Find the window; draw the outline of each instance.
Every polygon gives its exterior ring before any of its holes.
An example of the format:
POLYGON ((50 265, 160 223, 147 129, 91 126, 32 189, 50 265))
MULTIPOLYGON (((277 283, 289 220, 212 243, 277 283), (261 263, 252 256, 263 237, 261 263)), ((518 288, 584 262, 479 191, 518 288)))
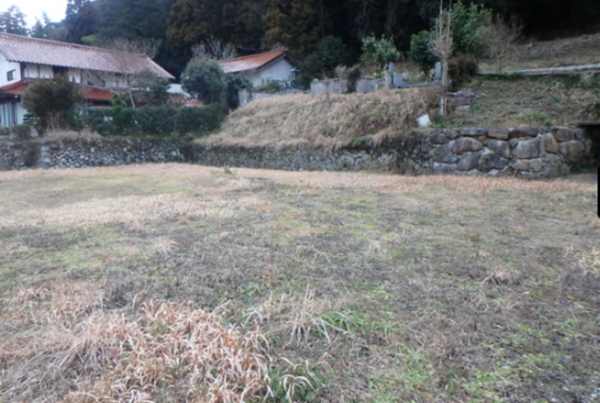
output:
POLYGON ((17 70, 12 70, 7 72, 7 79, 8 81, 12 81, 16 78, 14 77, 15 75, 15 71, 17 70))

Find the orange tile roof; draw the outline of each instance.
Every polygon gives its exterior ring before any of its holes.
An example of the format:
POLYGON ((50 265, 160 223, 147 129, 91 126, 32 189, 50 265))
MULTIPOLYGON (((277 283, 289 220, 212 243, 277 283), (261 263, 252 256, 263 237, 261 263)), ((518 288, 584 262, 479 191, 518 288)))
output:
POLYGON ((3 87, 0 87, 0 93, 5 93, 13 95, 22 95, 25 91, 26 90, 28 85, 26 81, 22 80, 21 80, 17 82, 3 87))
POLYGON ((31 38, 12 34, 0 33, 0 51, 9 61, 34 64, 38 64, 71 68, 119 73, 131 73, 143 69, 150 69, 162 77, 173 79, 173 76, 145 55, 128 53, 99 48, 35 38, 31 38))
POLYGON ((112 97, 113 95, 114 94, 109 91, 97 89, 94 88, 84 94, 84 98, 87 100, 105 101, 109 101, 112 97))
POLYGON ((289 51, 285 48, 267 52, 225 60, 218 61, 225 73, 233 73, 258 69, 279 58, 282 56, 287 56, 295 62, 287 52, 289 51))

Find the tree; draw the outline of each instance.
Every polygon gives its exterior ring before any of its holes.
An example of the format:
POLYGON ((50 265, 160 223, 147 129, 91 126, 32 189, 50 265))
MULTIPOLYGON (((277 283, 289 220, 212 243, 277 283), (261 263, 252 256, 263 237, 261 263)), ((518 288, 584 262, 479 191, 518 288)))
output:
POLYGON ((64 125, 64 121, 67 112, 71 110, 75 105, 83 100, 79 85, 71 82, 66 75, 56 75, 53 80, 45 79, 33 82, 27 89, 22 97, 23 106, 32 114, 38 118, 42 129, 55 129, 64 125))
POLYGON ((0 14, 0 32, 21 35, 27 35, 28 31, 27 26, 25 20, 25 15, 20 11, 19 7, 13 5, 8 8, 8 10, 0 14))
POLYGON ((428 74, 430 70, 434 66, 438 59, 431 51, 429 47, 429 43, 431 39, 431 32, 424 30, 411 36, 409 58, 416 62, 422 72, 428 74))
POLYGON ((224 44, 219 40, 213 36, 210 36, 206 42, 203 42, 199 45, 192 46, 192 53, 194 58, 206 60, 224 60, 234 58, 237 54, 235 46, 231 44, 224 44))
POLYGON ((382 71, 388 63, 395 62, 399 60, 401 56, 391 39, 387 39, 384 35, 379 39, 373 36, 369 36, 362 39, 362 52, 361 61, 367 65, 376 65, 382 71))
POLYGON ((495 19, 489 18, 488 24, 479 28, 478 33, 488 48, 491 54, 496 60, 496 68, 499 73, 503 70, 502 62, 510 50, 513 43, 520 38, 522 30, 522 25, 514 18, 507 21, 499 14, 495 19))
POLYGON ((453 46, 452 26, 453 22, 453 17, 452 12, 444 11, 442 7, 442 3, 440 3, 440 13, 438 17, 433 35, 430 41, 429 46, 431 53, 440 59, 442 63, 442 86, 446 89, 448 86, 448 61, 452 54, 453 46))
POLYGON ((73 43, 83 43, 81 38, 92 35, 96 32, 96 26, 98 18, 98 14, 97 3, 86 0, 69 0, 66 11, 66 16, 64 23, 68 31, 67 40, 73 43))
POLYGON ((68 32, 62 23, 54 23, 50 21, 46 13, 43 13, 43 23, 38 19, 36 19, 36 22, 31 31, 31 36, 35 38, 55 40, 56 41, 67 41, 68 32))
POLYGON ((339 38, 332 36, 327 36, 318 43, 314 52, 310 54, 300 66, 300 75, 299 80, 303 86, 308 87, 312 79, 316 77, 322 78, 329 75, 332 75, 336 66, 343 64, 347 61, 348 55, 347 49, 343 41, 339 38))
POLYGON ((160 44, 160 40, 152 39, 138 39, 138 40, 122 38, 117 38, 105 47, 115 51, 113 57, 117 64, 119 70, 124 77, 132 108, 136 108, 136 104, 133 96, 132 87, 133 78, 138 71, 139 61, 140 55, 145 55, 151 59, 155 57, 158 51, 160 44))
POLYGON ((170 84, 168 79, 160 77, 154 72, 146 68, 135 73, 132 78, 132 89, 136 91, 135 96, 136 104, 155 106, 163 105, 167 103, 169 98, 168 89, 170 84))
POLYGON ((471 55, 477 58, 482 57, 486 48, 486 44, 480 36, 478 32, 479 28, 486 25, 491 17, 491 10, 472 2, 467 8, 461 1, 453 5, 451 11, 452 24, 451 33, 453 40, 453 52, 455 55, 462 54, 471 55))
POLYGON ((219 64, 213 60, 192 59, 188 64, 182 74, 181 80, 182 84, 182 89, 196 98, 201 100, 207 104, 223 102, 223 98, 225 93, 226 87, 225 74, 219 64))

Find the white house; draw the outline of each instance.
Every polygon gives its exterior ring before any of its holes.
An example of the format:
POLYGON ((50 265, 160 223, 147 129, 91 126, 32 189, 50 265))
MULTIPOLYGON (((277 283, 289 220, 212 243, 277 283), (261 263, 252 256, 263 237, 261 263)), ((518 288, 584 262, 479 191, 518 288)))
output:
POLYGON ((225 73, 229 73, 244 76, 252 83, 254 87, 258 87, 270 81, 289 81, 292 77, 292 72, 299 64, 296 59, 291 56, 287 49, 283 48, 262 53, 225 60, 218 61, 225 73))
POLYGON ((21 103, 21 96, 32 81, 45 78, 52 78, 57 74, 67 74, 71 81, 80 84, 86 100, 92 102, 110 100, 114 92, 126 90, 126 76, 146 68, 165 78, 172 79, 175 78, 145 55, 128 53, 68 43, 26 37, 12 34, 0 33, 0 124, 7 126, 22 123, 26 112, 21 103))

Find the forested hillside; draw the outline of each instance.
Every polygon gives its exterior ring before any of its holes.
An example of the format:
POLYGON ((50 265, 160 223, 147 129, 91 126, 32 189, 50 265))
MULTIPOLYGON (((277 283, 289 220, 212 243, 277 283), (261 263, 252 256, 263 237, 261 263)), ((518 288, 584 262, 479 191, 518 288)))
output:
MULTIPOLYGON (((0 31, 31 35, 36 37, 94 45, 123 37, 131 39, 153 38, 162 40, 162 48, 157 61, 177 76, 191 55, 191 48, 213 36, 223 43, 232 43, 242 55, 281 44, 289 47, 297 58, 302 59, 314 51, 318 42, 323 38, 330 35, 341 39, 349 50, 349 64, 358 59, 362 37, 372 34, 392 38, 400 51, 408 51, 411 35, 430 28, 432 20, 438 15, 440 4, 437 0, 176 0, 69 0, 64 20, 58 22, 46 20, 40 21, 33 27, 26 27, 19 9, 14 6, 0 14, 0 31)), ((526 34, 540 38, 595 30, 600 13, 600 3, 596 0, 580 0, 576 5, 566 0, 465 0, 465 3, 477 3, 507 17, 518 17, 523 24, 526 34)))

